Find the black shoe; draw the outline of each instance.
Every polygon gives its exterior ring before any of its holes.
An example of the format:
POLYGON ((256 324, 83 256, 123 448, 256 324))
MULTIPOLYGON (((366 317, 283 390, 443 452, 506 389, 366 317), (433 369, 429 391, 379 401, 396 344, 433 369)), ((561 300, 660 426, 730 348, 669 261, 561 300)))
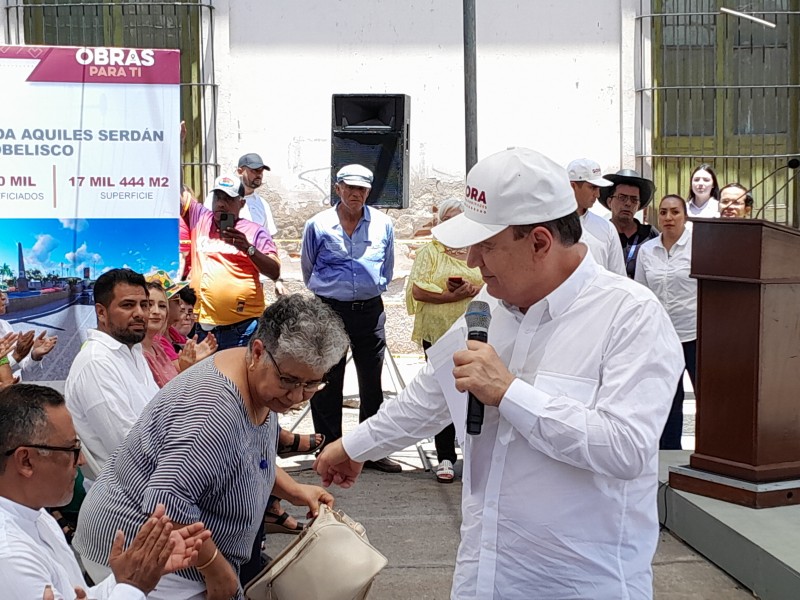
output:
POLYGON ((376 461, 366 461, 364 464, 364 468, 373 469, 389 473, 398 473, 402 472, 402 468, 400 464, 388 458, 383 458, 376 461))

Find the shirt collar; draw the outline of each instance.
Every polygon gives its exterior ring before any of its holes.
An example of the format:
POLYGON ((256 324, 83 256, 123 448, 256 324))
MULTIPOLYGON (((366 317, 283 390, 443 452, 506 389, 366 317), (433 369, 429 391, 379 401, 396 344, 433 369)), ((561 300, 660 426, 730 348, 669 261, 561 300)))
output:
POLYGON ((587 251, 583 258, 577 267, 564 282, 549 294, 542 300, 547 302, 549 311, 551 318, 556 318, 565 313, 584 288, 596 277, 601 269, 587 251))
POLYGON ((35 510, 4 497, 0 496, 0 508, 11 514, 16 519, 33 524, 37 521, 40 516, 43 509, 35 510))
MULTIPOLYGON (((88 331, 87 340, 96 341, 113 351, 118 351, 122 349, 128 349, 127 345, 117 340, 108 334, 97 329, 89 329, 88 331)), ((130 352, 141 351, 141 343, 133 345, 130 352)))
POLYGON ((599 273, 600 268, 587 252, 577 267, 567 279, 548 295, 532 306, 528 310, 524 315, 518 307, 511 305, 500 299, 500 304, 520 321, 533 312, 538 312, 533 309, 544 302, 544 309, 552 320, 565 312, 580 293, 599 273))
MULTIPOLYGON (((674 246, 684 246, 688 243, 691 238, 691 231, 687 226, 682 234, 679 239, 675 242, 674 246)), ((656 244, 660 247, 665 249, 665 246, 663 244, 663 232, 656 238, 656 244)))

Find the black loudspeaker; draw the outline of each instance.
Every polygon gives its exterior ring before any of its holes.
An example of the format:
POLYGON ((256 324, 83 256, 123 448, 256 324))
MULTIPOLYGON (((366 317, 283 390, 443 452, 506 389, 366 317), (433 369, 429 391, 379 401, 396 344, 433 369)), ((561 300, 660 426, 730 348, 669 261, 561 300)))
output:
MULTIPOLYGON (((347 164, 360 164, 370 169, 374 176, 373 185, 367 200, 369 205, 381 208, 409 208, 409 156, 410 96, 401 94, 333 94, 332 102, 331 183, 335 184, 337 171, 347 164)), ((337 201, 334 193, 332 200, 337 201)))

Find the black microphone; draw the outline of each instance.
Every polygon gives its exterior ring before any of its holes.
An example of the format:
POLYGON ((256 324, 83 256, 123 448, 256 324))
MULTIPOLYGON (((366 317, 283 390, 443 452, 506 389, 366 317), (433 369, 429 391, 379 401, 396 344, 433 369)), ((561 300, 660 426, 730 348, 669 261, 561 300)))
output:
MULTIPOLYGON (((472 301, 468 306, 465 315, 466 322, 468 329, 468 334, 467 339, 487 343, 488 339, 488 330, 491 319, 490 309, 488 303, 481 301, 472 301)), ((477 435, 481 433, 484 416, 484 405, 470 392, 468 395, 468 404, 466 424, 467 433, 471 435, 477 435)))
MULTIPOLYGON (((784 169, 797 169, 800 165, 800 159, 793 157, 788 160, 786 165, 782 165, 763 178, 749 189, 746 194, 750 192, 780 171, 784 169)), ((764 210, 788 184, 794 177, 790 177, 785 185, 783 186, 759 208, 754 218, 758 218, 764 210)))

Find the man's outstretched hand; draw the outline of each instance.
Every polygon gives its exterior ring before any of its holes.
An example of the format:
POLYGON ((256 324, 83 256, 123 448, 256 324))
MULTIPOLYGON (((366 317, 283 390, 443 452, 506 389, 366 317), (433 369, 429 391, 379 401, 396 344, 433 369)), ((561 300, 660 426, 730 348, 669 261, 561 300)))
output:
POLYGON ((313 464, 313 468, 322 478, 322 482, 323 486, 328 487, 333 483, 343 488, 349 488, 354 484, 363 467, 363 463, 356 462, 349 458, 344 449, 341 440, 338 440, 326 446, 313 464))

